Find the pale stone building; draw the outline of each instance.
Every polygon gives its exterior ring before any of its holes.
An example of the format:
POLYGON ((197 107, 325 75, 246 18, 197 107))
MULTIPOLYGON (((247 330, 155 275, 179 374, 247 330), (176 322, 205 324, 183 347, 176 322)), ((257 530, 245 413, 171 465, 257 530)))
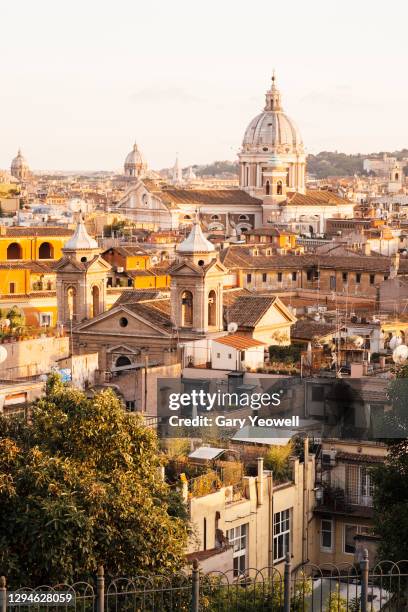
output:
POLYGON ((28 164, 21 152, 20 148, 16 157, 12 160, 11 167, 11 175, 15 178, 22 182, 26 181, 31 175, 30 169, 28 164))

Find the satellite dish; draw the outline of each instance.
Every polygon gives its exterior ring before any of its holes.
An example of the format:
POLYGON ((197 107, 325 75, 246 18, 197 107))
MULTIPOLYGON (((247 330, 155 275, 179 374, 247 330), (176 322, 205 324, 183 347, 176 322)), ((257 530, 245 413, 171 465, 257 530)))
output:
POLYGON ((390 349, 393 350, 395 349, 402 344, 402 338, 398 336, 393 336, 390 341, 389 344, 390 349))
POLYGON ((232 322, 230 323, 229 323, 227 328, 229 333, 234 333, 236 332, 238 328, 238 324, 236 322, 232 322))
POLYGON ((4 346, 0 346, 0 363, 3 363, 6 359, 8 354, 6 349, 4 346))
POLYGON ((408 346, 401 344, 395 348, 392 355, 394 363, 398 364, 402 364, 406 362, 408 358, 408 346))

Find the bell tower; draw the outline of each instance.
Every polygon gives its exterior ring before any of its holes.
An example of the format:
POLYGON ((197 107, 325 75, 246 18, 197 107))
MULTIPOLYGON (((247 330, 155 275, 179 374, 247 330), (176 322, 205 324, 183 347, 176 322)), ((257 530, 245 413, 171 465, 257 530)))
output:
POLYGON ((170 268, 171 284, 171 311, 173 324, 179 331, 194 334, 204 334, 223 330, 223 279, 227 271, 219 260, 213 244, 205 238, 197 218, 188 236, 177 248, 177 262, 170 268))
POLYGON ((106 309, 106 294, 107 274, 111 266, 100 255, 100 250, 96 241, 90 237, 81 218, 73 235, 62 248, 63 256, 56 265, 56 277, 58 320, 58 324, 63 325, 75 324, 98 315, 106 309))

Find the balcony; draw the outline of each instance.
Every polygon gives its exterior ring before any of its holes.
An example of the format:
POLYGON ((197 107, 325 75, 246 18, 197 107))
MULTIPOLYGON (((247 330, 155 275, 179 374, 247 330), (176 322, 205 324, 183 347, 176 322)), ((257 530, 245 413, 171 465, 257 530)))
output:
POLYGON ((365 517, 369 518, 373 516, 373 499, 372 494, 366 494, 362 491, 355 490, 347 491, 342 486, 333 486, 323 483, 322 487, 318 492, 316 496, 317 503, 315 511, 319 513, 328 513, 342 515, 349 515, 365 517))

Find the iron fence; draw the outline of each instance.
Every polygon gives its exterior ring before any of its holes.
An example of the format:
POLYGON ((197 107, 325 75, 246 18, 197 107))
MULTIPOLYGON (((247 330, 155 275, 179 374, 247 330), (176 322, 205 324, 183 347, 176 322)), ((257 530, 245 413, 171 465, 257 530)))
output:
POLYGON ((340 566, 305 564, 293 569, 288 554, 282 573, 275 567, 267 567, 260 570, 249 570, 238 576, 232 572, 220 572, 202 573, 196 560, 191 571, 170 576, 147 576, 123 577, 105 580, 103 567, 98 568, 95 584, 84 582, 51 586, 44 585, 36 588, 22 588, 8 592, 5 577, 0 577, 0 612, 48 612, 64 609, 68 612, 276 612, 401 612, 408 611, 408 560, 398 562, 382 561, 370 568, 367 551, 358 565, 344 564, 340 566), (50 605, 46 607, 36 603, 29 605, 15 602, 17 593, 36 594, 55 593, 72 593, 71 604, 50 605))

